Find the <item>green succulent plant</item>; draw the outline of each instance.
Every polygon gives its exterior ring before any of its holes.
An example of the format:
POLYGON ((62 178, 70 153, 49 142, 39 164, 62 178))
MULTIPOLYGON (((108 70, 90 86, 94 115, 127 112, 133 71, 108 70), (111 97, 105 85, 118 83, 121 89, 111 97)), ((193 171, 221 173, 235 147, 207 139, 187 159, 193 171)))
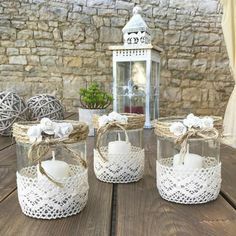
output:
POLYGON ((112 103, 113 99, 112 95, 101 90, 98 84, 97 83, 93 83, 87 88, 81 88, 79 93, 80 95, 80 102, 82 107, 86 109, 104 109, 106 108, 112 103))

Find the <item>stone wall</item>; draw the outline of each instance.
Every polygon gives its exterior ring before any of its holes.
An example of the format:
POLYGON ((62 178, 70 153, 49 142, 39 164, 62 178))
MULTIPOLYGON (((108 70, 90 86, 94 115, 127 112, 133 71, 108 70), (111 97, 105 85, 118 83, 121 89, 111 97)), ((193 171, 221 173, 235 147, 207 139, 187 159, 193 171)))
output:
POLYGON ((132 14, 132 9, 135 4, 140 4, 143 9, 144 18, 152 30, 153 38, 153 43, 164 49, 162 56, 162 66, 160 95, 160 105, 161 115, 180 114, 191 111, 201 114, 224 114, 225 107, 233 86, 233 82, 228 67, 228 61, 220 25, 221 15, 219 11, 218 0, 134 0, 128 1, 112 0, 1 0, 0 5, 0 90, 13 89, 26 98, 38 93, 51 93, 62 99, 68 110, 75 110, 78 103, 78 89, 91 81, 97 81, 102 82, 107 90, 111 89, 112 73, 112 59, 111 52, 107 50, 108 46, 122 43, 122 35, 121 30, 132 14))

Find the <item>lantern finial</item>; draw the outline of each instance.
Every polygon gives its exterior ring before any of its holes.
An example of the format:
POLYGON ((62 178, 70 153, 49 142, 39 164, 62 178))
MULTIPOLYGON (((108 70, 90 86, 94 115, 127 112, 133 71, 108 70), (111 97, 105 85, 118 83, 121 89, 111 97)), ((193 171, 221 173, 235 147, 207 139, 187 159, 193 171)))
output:
POLYGON ((141 7, 137 5, 137 7, 136 5, 133 9, 133 15, 138 14, 140 14, 141 16, 142 12, 142 8, 141 7))

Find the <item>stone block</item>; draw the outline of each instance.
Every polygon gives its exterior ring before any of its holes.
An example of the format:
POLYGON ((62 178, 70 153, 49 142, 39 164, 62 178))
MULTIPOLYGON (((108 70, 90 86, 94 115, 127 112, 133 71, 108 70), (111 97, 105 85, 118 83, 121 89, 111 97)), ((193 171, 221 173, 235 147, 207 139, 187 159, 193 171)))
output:
POLYGON ((47 66, 54 66, 58 63, 56 62, 58 58, 57 56, 41 56, 40 59, 41 64, 47 66))
POLYGON ((168 68, 172 70, 188 70, 190 69, 191 61, 187 59, 169 59, 168 62, 168 68))
POLYGON ((39 30, 48 31, 49 27, 47 23, 43 21, 39 21, 38 24, 38 28, 39 30))
POLYGON ((84 38, 84 30, 80 24, 74 24, 72 25, 67 27, 63 29, 62 33, 63 39, 63 40, 68 41, 82 41, 84 38))
POLYGON ((81 67, 82 65, 82 58, 80 57, 64 57, 63 59, 63 63, 65 66, 72 67, 81 67))
POLYGON ((180 41, 180 45, 183 46, 192 46, 193 44, 193 42, 194 36, 192 31, 183 31, 185 30, 181 31, 180 41))
POLYGON ((92 20, 93 18, 93 24, 98 28, 104 25, 103 20, 103 18, 96 15, 94 16, 93 16, 92 20))
POLYGON ((24 40, 28 39, 32 39, 33 37, 33 31, 31 30, 25 29, 27 30, 22 30, 17 33, 17 38, 20 39, 24 39, 24 40))
POLYGON ((26 56, 10 56, 9 59, 9 63, 12 64, 26 65, 27 63, 26 56))
POLYGON ((122 33, 120 29, 119 28, 115 28, 105 27, 104 26, 100 28, 100 41, 106 43, 110 42, 111 43, 122 42, 122 33))
POLYGON ((49 6, 42 5, 42 6, 39 11, 39 16, 40 20, 51 20, 66 21, 67 17, 68 9, 64 7, 56 6, 57 5, 53 6, 47 7, 49 6))
POLYGON ((80 88, 82 88, 86 86, 86 82, 85 81, 88 76, 82 76, 82 77, 71 75, 65 75, 67 76, 63 76, 63 97, 70 98, 78 98, 79 96, 79 92, 80 88))
POLYGON ((182 92, 182 99, 185 101, 200 102, 201 100, 201 90, 199 88, 193 87, 195 88, 184 88, 182 92))
POLYGON ((179 43, 180 37, 180 31, 167 30, 169 31, 165 31, 164 34, 164 43, 168 45, 169 44, 174 45, 179 43))
POLYGON ((195 59, 193 62, 192 67, 193 65, 193 68, 199 72, 205 72, 207 67, 207 59, 195 59))
POLYGON ((9 39, 12 40, 16 39, 16 29, 7 27, 0 27, 0 39, 5 40, 9 39))
POLYGON ((19 53, 19 49, 17 48, 7 48, 6 50, 6 54, 9 55, 18 55, 19 53))
POLYGON ((113 4, 113 1, 111 0, 91 0, 87 1, 87 6, 90 7, 98 7, 100 8, 107 7, 113 4))
POLYGON ((134 7, 134 3, 125 1, 118 1, 120 0, 116 1, 116 6, 115 4, 116 9, 123 9, 132 10, 134 7))
POLYGON ((34 38, 37 39, 52 39, 53 38, 52 33, 43 31, 34 31, 34 38))
POLYGON ((176 102, 180 101, 181 99, 181 89, 179 88, 171 87, 167 87, 169 88, 165 88, 163 92, 163 98, 169 101, 176 102))
POLYGON ((20 48, 20 54, 27 55, 25 54, 30 54, 31 53, 31 49, 29 48, 20 48))
POLYGON ((194 39, 194 43, 195 45, 208 46, 216 46, 221 44, 222 40, 220 35, 215 33, 202 33, 198 32, 197 34, 196 32, 194 39))

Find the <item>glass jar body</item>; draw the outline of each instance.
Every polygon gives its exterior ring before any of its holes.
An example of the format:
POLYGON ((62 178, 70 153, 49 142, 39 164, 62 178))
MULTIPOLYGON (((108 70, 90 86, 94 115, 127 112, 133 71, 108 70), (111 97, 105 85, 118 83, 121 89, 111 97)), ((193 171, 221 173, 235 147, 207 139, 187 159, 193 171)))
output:
POLYGON ((220 144, 219 140, 198 138, 190 138, 187 143, 187 152, 184 156, 180 152, 181 146, 175 145, 175 139, 157 136, 157 152, 156 173, 157 187, 161 197, 169 201, 184 204, 198 204, 208 202, 216 199, 219 195, 221 184, 221 174, 220 151, 220 144))

